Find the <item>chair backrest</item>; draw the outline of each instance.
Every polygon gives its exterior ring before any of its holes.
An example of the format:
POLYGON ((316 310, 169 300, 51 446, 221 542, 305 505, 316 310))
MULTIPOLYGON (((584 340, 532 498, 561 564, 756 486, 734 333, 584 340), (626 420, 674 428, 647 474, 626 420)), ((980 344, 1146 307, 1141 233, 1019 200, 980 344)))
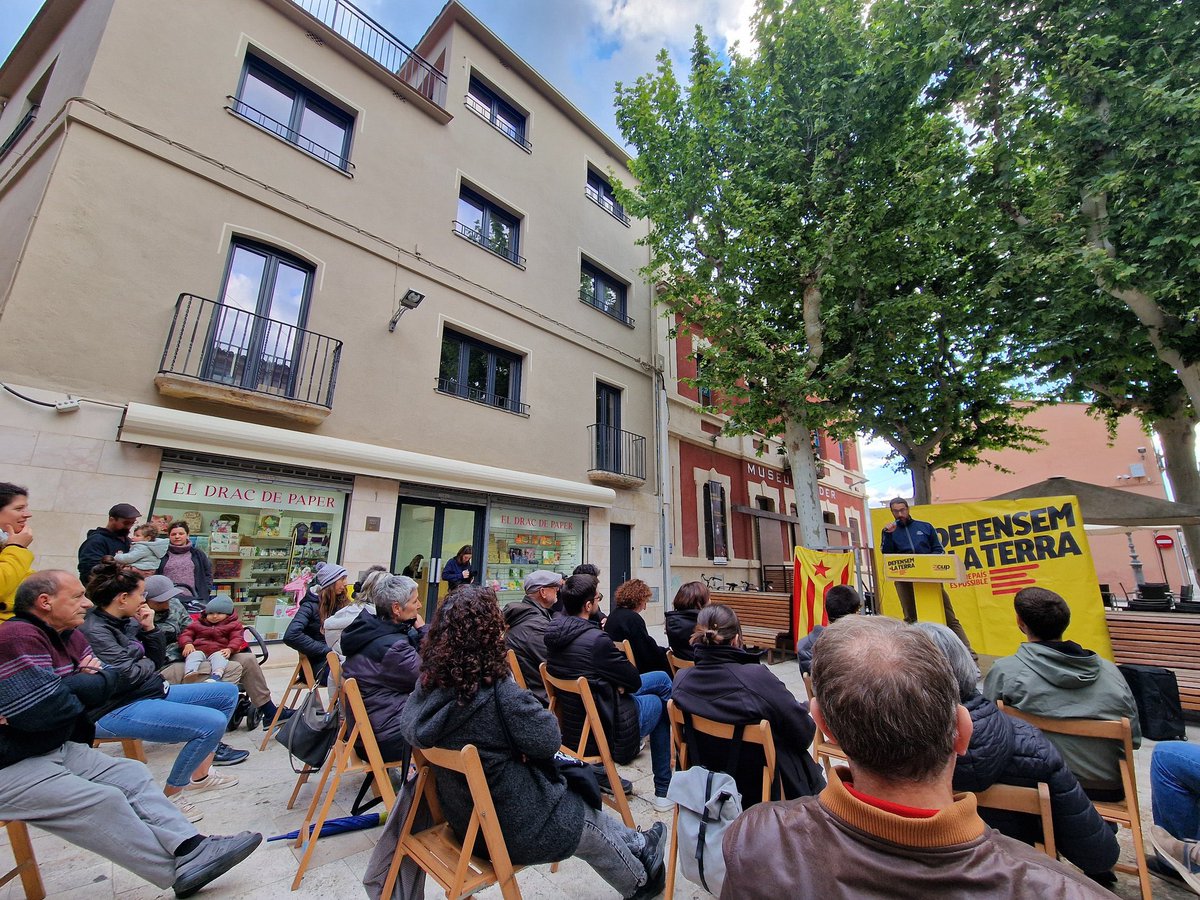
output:
POLYGON ((636 666, 634 654, 630 643, 627 639, 619 642, 614 642, 618 648, 623 652, 630 663, 636 666))
POLYGON ((578 746, 574 748, 563 745, 563 750, 581 759, 597 761, 596 757, 587 757, 586 752, 589 737, 592 738, 600 757, 608 755, 609 751, 608 741, 592 691, 587 679, 582 676, 574 679, 560 678, 550 675, 544 661, 539 667, 547 693, 549 709, 554 712, 559 721, 560 730, 563 726, 563 712, 557 696, 560 692, 574 695, 578 697, 585 714, 585 720, 580 735, 578 746))
POLYGON ((328 683, 330 695, 329 700, 331 706, 340 696, 344 680, 341 660, 337 653, 330 651, 327 654, 327 663, 329 671, 328 683))
MULTIPOLYGON (((827 734, 817 724, 811 749, 814 759, 826 768, 827 774, 832 768, 834 759, 846 761, 846 756, 840 745, 827 734)), ((809 700, 813 699, 814 695, 811 673, 802 673, 802 677, 809 700)))
POLYGON ((1168 599, 1169 593, 1169 585, 1166 583, 1144 583, 1139 590, 1139 597, 1143 600, 1163 600, 1168 599))
MULTIPOLYGON (((743 742, 760 746, 764 757, 764 764, 762 768, 762 802, 770 801, 775 778, 776 756, 775 747, 769 722, 764 719, 754 723, 744 723, 743 728, 743 742)), ((687 738, 687 723, 684 712, 672 699, 667 707, 679 770, 683 770, 694 764, 703 764, 701 760, 691 760, 687 738)), ((693 731, 723 741, 731 741, 734 737, 737 724, 724 723, 695 714, 689 714, 693 731)), ((743 791, 743 802, 745 806, 750 805, 743 791)), ((729 773, 736 777, 736 772, 729 773)))
POLYGON ((1049 790, 1048 785, 1044 782, 1038 782, 1036 787, 1026 787, 1003 784, 996 784, 984 791, 975 793, 978 807, 1037 815, 1041 821, 1043 836, 1041 847, 1050 858, 1057 859, 1057 852, 1049 790))
POLYGON ((508 648, 506 655, 508 664, 512 672, 515 681, 520 688, 527 689, 527 684, 520 667, 519 661, 515 652, 512 648, 508 648))
POLYGON ((667 650, 667 659, 673 675, 677 674, 680 670, 693 667, 695 664, 693 660, 689 660, 676 656, 672 650, 667 650))
POLYGON ((365 762, 375 776, 376 786, 381 795, 388 810, 394 805, 396 794, 386 773, 389 763, 394 765, 400 760, 384 760, 372 728, 356 678, 344 678, 341 690, 341 699, 345 720, 352 723, 352 727, 343 727, 341 733, 348 750, 361 748, 361 754, 365 756, 365 762))

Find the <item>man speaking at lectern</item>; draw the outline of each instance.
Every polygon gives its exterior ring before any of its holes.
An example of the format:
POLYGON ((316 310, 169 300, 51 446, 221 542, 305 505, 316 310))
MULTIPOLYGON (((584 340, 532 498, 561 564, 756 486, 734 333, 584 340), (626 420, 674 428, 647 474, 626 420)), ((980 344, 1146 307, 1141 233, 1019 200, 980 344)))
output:
MULTIPOLYGON (((880 550, 882 554, 908 555, 925 554, 942 554, 946 553, 934 528, 930 523, 912 519, 907 501, 897 496, 887 504, 895 520, 883 529, 880 550)), ((917 614, 913 583, 904 581, 893 581, 897 593, 905 621, 910 624, 917 622, 917 614)), ((946 624, 975 657, 975 653, 954 611, 944 587, 941 588, 946 624)))

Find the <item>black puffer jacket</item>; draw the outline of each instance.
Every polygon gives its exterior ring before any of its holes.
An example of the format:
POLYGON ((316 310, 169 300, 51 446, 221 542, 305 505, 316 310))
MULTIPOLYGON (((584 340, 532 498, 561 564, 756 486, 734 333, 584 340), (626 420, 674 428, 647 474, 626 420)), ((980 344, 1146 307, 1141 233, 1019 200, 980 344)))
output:
POLYGON ((689 642, 695 628, 700 610, 696 609, 686 609, 684 610, 670 610, 665 613, 665 628, 669 646, 676 657, 687 660, 694 660, 693 650, 689 642))
MULTIPOLYGON (((1111 829, 1105 824, 1054 746, 1033 726, 1005 714, 991 701, 976 693, 964 702, 972 718, 974 729, 967 753, 957 759, 953 781, 955 791, 982 791, 997 783, 1031 786, 1043 780, 1049 786, 1056 844, 1063 856, 1086 873, 1099 873, 1111 870, 1119 855, 1118 843, 1111 829)), ((1040 827, 1033 816, 981 809, 980 814, 992 827, 1012 837, 1029 842, 1039 839, 1040 827)))
POLYGON ((363 611, 342 633, 341 646, 346 656, 342 674, 356 679, 377 741, 386 742, 400 736, 400 717, 409 696, 416 686, 421 662, 418 649, 426 628, 416 628, 412 622, 393 622, 363 611))
POLYGON ((302 600, 292 620, 286 629, 283 640, 285 645, 294 649, 308 658, 315 673, 321 671, 327 664, 327 655, 331 649, 324 639, 323 625, 319 610, 320 604, 318 596, 310 591, 302 600))
POLYGON ((142 631, 136 618, 117 618, 96 606, 87 611, 83 625, 78 629, 86 638, 95 656, 118 673, 119 678, 116 690, 102 707, 87 710, 93 722, 115 709, 141 699, 160 699, 166 695, 165 682, 158 672, 166 664, 164 635, 156 628, 151 631, 142 631))
MULTIPOLYGON (((641 688, 641 675, 608 635, 592 621, 575 616, 564 616, 551 620, 545 634, 548 673, 559 678, 588 678, 614 760, 627 765, 637 754, 639 743, 638 708, 631 695, 641 688)), ((560 695, 564 744, 577 747, 585 716, 582 705, 573 695, 560 695)), ((589 742, 588 754, 595 752, 589 742)))

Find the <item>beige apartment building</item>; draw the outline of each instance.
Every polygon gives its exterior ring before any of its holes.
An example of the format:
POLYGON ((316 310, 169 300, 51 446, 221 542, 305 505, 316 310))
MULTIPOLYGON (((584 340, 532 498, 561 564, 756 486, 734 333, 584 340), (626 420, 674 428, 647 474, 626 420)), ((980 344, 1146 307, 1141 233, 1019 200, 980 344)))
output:
POLYGON ((512 601, 526 572, 592 562, 604 569, 604 590, 624 577, 641 577, 660 591, 666 583, 661 495, 665 408, 655 386, 660 330, 645 280, 644 222, 630 221, 612 195, 612 178, 629 179, 626 153, 463 7, 451 0, 411 50, 345 0, 56 0, 44 6, 0 72, 0 452, 0 478, 30 487, 37 566, 73 568, 77 544, 115 502, 130 502, 159 523, 182 517, 213 558, 218 582, 250 613, 271 616, 284 582, 321 559, 339 559, 353 575, 373 562, 416 572, 425 592, 437 591, 441 565, 465 545, 474 549, 474 569, 512 601))

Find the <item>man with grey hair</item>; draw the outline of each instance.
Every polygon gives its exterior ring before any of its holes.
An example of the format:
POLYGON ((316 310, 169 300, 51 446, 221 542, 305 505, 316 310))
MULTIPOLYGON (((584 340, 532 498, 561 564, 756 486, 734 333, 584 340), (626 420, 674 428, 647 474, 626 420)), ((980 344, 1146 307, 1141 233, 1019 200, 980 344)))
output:
POLYGON ((341 646, 345 656, 343 675, 357 679, 369 720, 384 759, 391 762, 402 759, 409 748, 400 731, 399 720, 408 697, 416 686, 420 666, 419 645, 427 629, 420 613, 421 603, 416 582, 407 576, 386 574, 376 579, 370 590, 376 614, 361 613, 341 634, 341 646))
POLYGON ((522 601, 508 604, 503 611, 506 628, 505 643, 515 653, 528 689, 546 706, 548 699, 540 674, 540 664, 548 658, 544 640, 546 630, 553 616, 552 609, 558 601, 558 594, 564 583, 562 574, 545 570, 537 570, 526 576, 523 583, 525 595, 522 601))
POLYGON ((898 896, 1088 898, 1111 897, 1083 876, 1020 843, 990 830, 979 816, 973 794, 955 794, 951 788, 956 756, 966 751, 972 732, 970 714, 959 704, 959 688, 944 657, 923 631, 882 617, 846 617, 827 629, 815 647, 812 673, 815 696, 809 709, 818 726, 841 745, 850 767, 836 769, 820 796, 757 805, 735 820, 722 842, 727 872, 721 897, 731 900, 776 900, 781 896, 844 898, 867 896, 898 896))

